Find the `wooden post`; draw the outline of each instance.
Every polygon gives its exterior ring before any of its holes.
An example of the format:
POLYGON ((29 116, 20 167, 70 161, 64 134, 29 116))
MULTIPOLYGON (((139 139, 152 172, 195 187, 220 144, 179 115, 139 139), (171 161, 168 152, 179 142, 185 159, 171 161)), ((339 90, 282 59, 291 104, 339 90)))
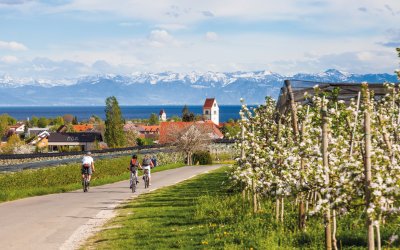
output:
MULTIPOLYGON (((256 213, 257 213, 258 209, 256 186, 256 182, 255 175, 256 177, 255 167, 253 163, 252 166, 252 170, 253 174, 252 183, 253 208, 253 212, 256 213)), ((251 131, 253 135, 252 139, 254 143, 254 140, 255 136, 254 125, 252 125, 251 130, 251 131)), ((252 149, 253 156, 255 154, 254 150, 254 146, 252 149)))
POLYGON ((279 220, 280 208, 280 202, 279 198, 276 198, 276 222, 280 221, 279 220))
MULTIPOLYGON (((291 110, 292 124, 294 141, 298 144, 299 142, 298 138, 299 132, 298 123, 297 110, 291 85, 289 80, 285 80, 285 83, 290 101, 291 110)), ((305 208, 304 201, 302 195, 302 193, 300 193, 299 212, 298 225, 300 230, 304 230, 305 228, 305 208)), ((302 178, 299 179, 300 183, 302 183, 302 178)))
POLYGON ((337 243, 336 235, 337 229, 337 222, 336 211, 334 208, 333 212, 332 221, 333 219, 333 224, 332 241, 333 249, 336 250, 338 250, 337 243))
POLYGON ((361 93, 359 92, 358 91, 357 104, 357 111, 355 117, 355 121, 354 121, 355 123, 352 130, 351 134, 350 149, 350 156, 352 155, 353 151, 353 147, 354 137, 357 125, 358 119, 358 114, 360 103, 360 97, 361 93))
MULTIPOLYGON (((371 183, 372 179, 371 166, 371 137, 370 114, 370 97, 368 88, 368 84, 363 83, 363 91, 364 113, 364 130, 365 136, 364 134, 365 146, 364 166, 365 176, 365 196, 366 210, 368 209, 371 201, 371 183)), ((367 219, 366 223, 367 227, 368 247, 369 250, 375 250, 374 237, 374 232, 373 221, 367 213, 367 219)))
MULTIPOLYGON (((240 156, 242 161, 245 157, 244 143, 245 137, 245 129, 243 124, 241 124, 241 152, 240 156)), ((245 200, 246 196, 246 186, 244 186, 242 192, 243 201, 245 200)))
MULTIPOLYGON (((329 173, 328 150, 328 127, 327 112, 327 108, 324 102, 325 102, 325 96, 322 101, 322 108, 321 112, 322 118, 322 148, 321 148, 323 160, 323 164, 325 179, 324 184, 326 188, 327 189, 328 189, 330 180, 329 173)), ((327 250, 331 250, 332 248, 332 240, 331 227, 330 208, 328 207, 324 214, 325 232, 325 249, 327 250)), ((328 200, 328 194, 326 193, 324 198, 328 200)))

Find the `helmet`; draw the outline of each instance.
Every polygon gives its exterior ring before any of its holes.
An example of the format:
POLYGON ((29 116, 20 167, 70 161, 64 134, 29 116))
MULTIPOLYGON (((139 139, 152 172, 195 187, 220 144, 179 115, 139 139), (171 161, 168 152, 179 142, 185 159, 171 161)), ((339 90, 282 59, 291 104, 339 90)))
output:
POLYGON ((93 154, 89 151, 85 153, 87 154, 85 155, 89 155, 93 154))
POLYGON ((137 155, 135 153, 133 156, 132 154, 132 159, 137 159, 137 155))

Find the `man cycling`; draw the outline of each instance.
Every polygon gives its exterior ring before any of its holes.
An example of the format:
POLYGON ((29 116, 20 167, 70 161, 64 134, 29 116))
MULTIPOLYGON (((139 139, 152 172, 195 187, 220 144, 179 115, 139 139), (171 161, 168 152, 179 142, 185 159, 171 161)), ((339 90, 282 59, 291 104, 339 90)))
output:
POLYGON ((83 158, 82 161, 82 166, 81 170, 82 176, 82 186, 86 173, 88 176, 88 187, 90 184, 91 176, 93 172, 95 172, 94 160, 93 159, 91 156, 91 152, 87 152, 83 158))
MULTIPOLYGON (((136 184, 139 183, 138 178, 138 168, 142 169, 142 168, 137 158, 137 155, 133 155, 131 159, 129 168, 130 172, 135 174, 136 180, 136 184)), ((132 176, 131 174, 130 184, 130 188, 132 188, 132 176)))
POLYGON ((143 157, 142 165, 142 169, 144 170, 148 170, 149 181, 149 185, 151 185, 151 173, 150 169, 154 167, 154 166, 149 155, 145 155, 144 159, 143 157))

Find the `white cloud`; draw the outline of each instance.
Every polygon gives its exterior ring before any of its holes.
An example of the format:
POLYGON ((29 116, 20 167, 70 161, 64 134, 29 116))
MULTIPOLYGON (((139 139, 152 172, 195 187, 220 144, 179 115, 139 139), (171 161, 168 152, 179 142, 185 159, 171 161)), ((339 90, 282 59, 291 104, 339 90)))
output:
POLYGON ((4 57, 0 57, 0 61, 7 64, 12 64, 18 62, 18 58, 14 56, 2 56, 4 57))
POLYGON ((159 24, 155 25, 156 28, 161 29, 172 31, 183 30, 189 28, 186 25, 182 24, 172 23, 168 23, 170 24, 159 24))
POLYGON ((161 30, 157 29, 159 30, 152 30, 149 35, 148 38, 150 46, 154 47, 161 48, 165 46, 179 46, 181 43, 178 41, 171 35, 165 30, 161 30))
POLYGON ((213 42, 218 40, 218 36, 217 33, 213 32, 207 32, 205 36, 207 41, 213 42))
POLYGON ((0 49, 12 50, 17 51, 22 51, 27 50, 27 47, 23 44, 14 41, 8 42, 4 41, 0 41, 0 49))

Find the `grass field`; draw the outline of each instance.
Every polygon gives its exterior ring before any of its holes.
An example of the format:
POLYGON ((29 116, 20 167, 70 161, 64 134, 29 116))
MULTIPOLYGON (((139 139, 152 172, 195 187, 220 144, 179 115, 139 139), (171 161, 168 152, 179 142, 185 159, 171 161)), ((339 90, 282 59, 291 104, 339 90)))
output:
MULTIPOLYGON (((32 196, 63 192, 80 189, 81 187, 81 172, 80 174, 81 165, 77 163, 75 164, 69 164, 61 166, 45 168, 36 170, 26 170, 21 172, 2 174, 0 174, 0 202, 9 201, 32 196)), ((129 164, 130 156, 111 159, 96 160, 95 165, 96 172, 92 176, 91 186, 96 186, 119 181, 129 179, 129 171, 126 169, 129 164)), ((183 163, 175 163, 157 167, 152 171, 155 172, 184 166, 183 163)))
MULTIPOLYGON (((255 215, 250 212, 249 202, 243 200, 240 194, 226 185, 227 181, 226 167, 208 174, 200 176, 173 187, 165 188, 152 193, 143 195, 119 208, 118 216, 105 225, 105 229, 93 237, 85 244, 84 249, 171 249, 175 248, 186 249, 324 249, 324 229, 321 222, 321 217, 313 217, 309 218, 306 232, 297 231, 297 208, 293 201, 287 202, 285 222, 281 224, 275 222, 272 202, 266 201, 262 203, 262 211, 255 215)), ((360 215, 360 211, 355 211, 349 216, 344 216, 339 219, 338 232, 338 243, 339 249, 365 249, 366 244, 364 226, 364 219, 360 215)), ((398 240, 390 245, 388 240, 390 236, 400 234, 400 222, 398 217, 390 218, 390 222, 382 227, 382 242, 384 248, 399 249, 400 244, 398 240)))

